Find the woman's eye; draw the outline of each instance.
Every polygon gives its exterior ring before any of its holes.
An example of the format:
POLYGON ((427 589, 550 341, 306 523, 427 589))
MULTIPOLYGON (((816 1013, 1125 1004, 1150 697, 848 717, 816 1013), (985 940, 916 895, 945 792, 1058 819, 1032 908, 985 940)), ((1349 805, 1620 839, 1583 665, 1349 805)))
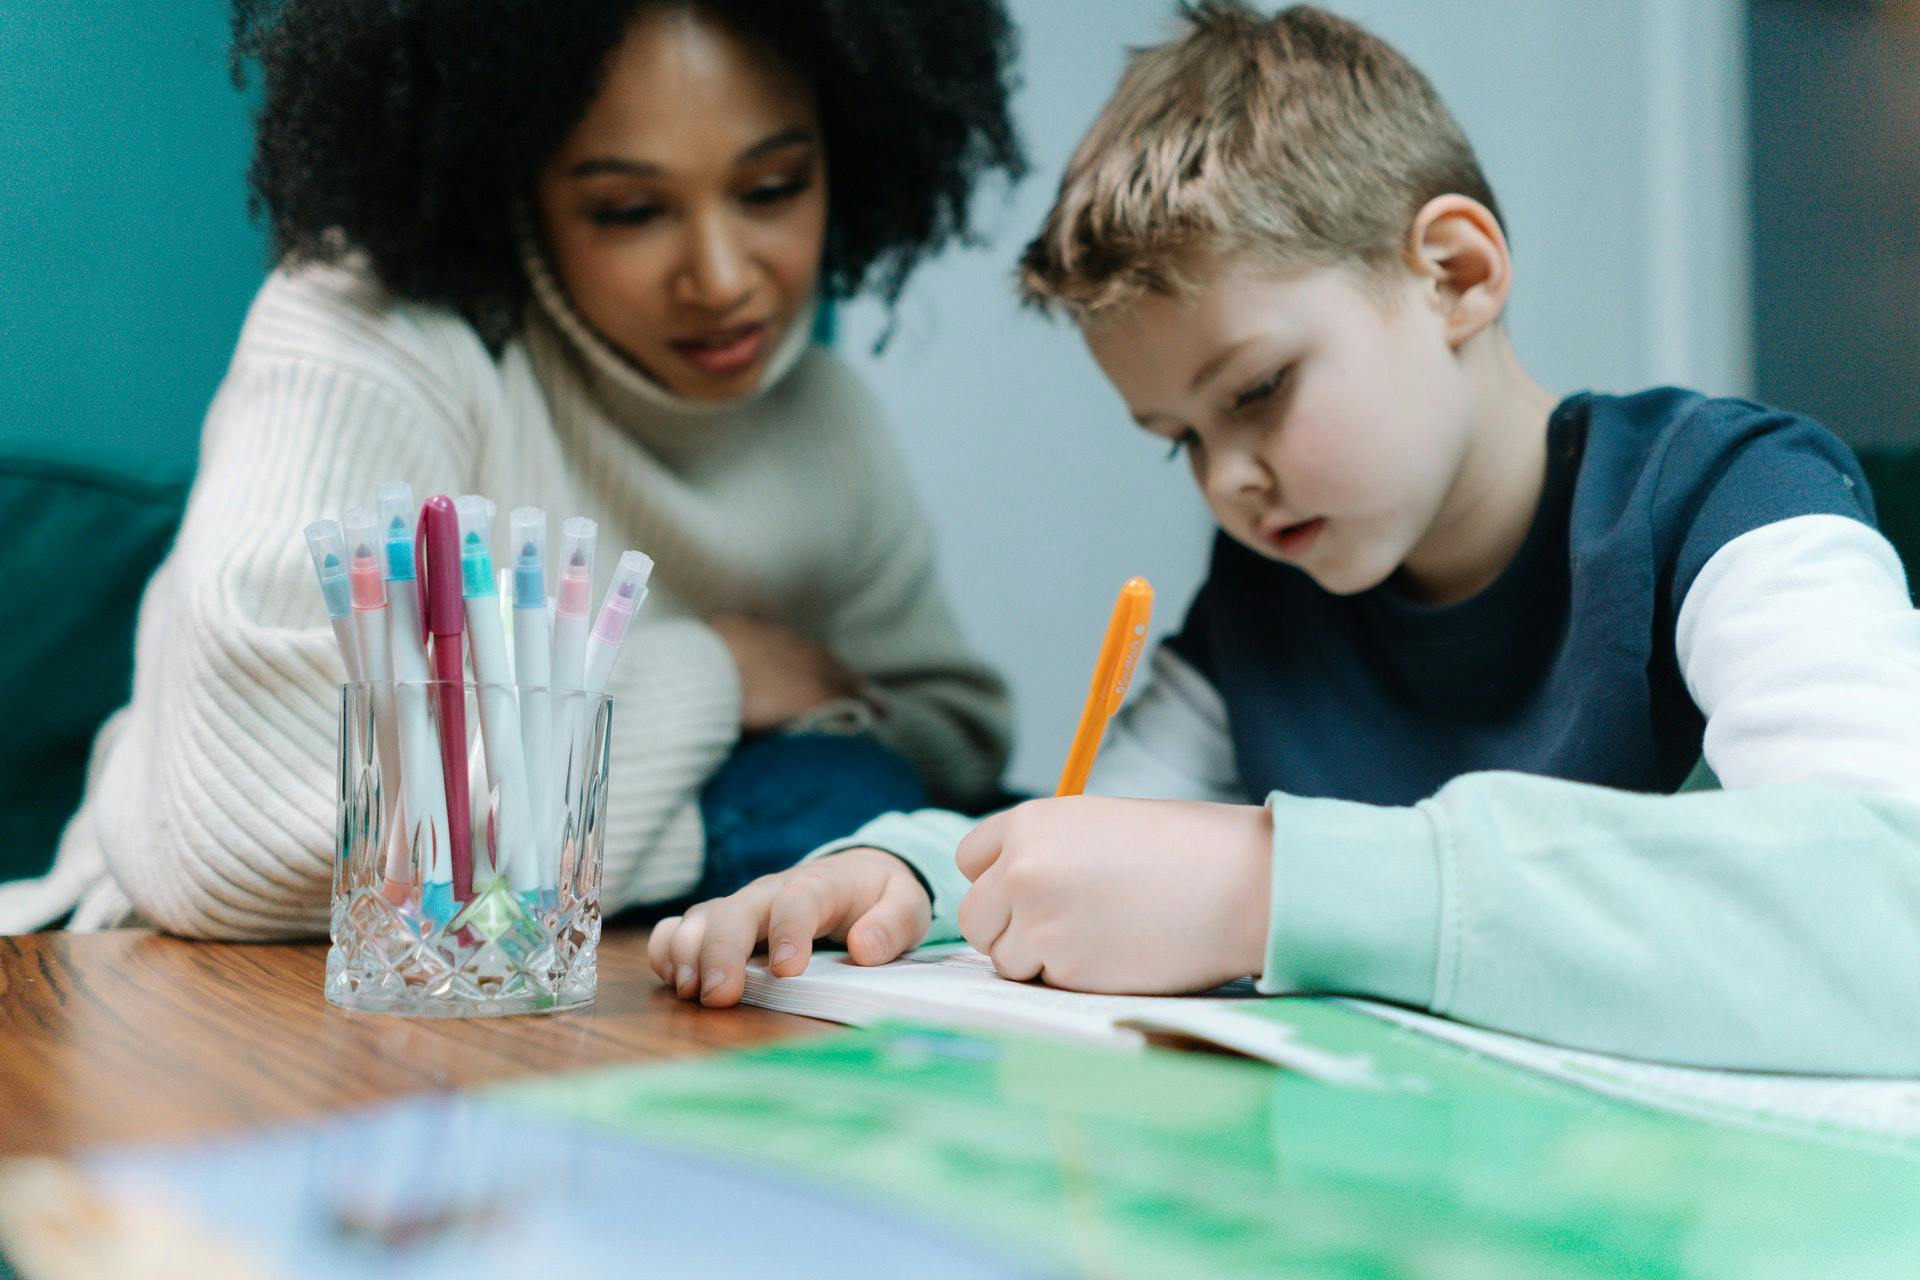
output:
POLYGON ((592 215, 592 219, 596 224, 631 226, 642 225, 650 221, 661 212, 660 206, 651 204, 639 204, 598 209, 592 215))
POLYGON ((1198 435, 1189 427, 1174 439, 1165 460, 1171 462, 1177 459, 1189 448, 1198 445, 1198 435))
POLYGON ((1291 366, 1275 373, 1257 384, 1244 390, 1235 397, 1232 406, 1233 411, 1239 411, 1270 398, 1279 388, 1291 370, 1291 366))
POLYGON ((758 205, 769 205, 794 197, 808 189, 811 184, 810 179, 803 178, 778 183, 769 184, 753 188, 746 192, 742 198, 748 203, 758 205))

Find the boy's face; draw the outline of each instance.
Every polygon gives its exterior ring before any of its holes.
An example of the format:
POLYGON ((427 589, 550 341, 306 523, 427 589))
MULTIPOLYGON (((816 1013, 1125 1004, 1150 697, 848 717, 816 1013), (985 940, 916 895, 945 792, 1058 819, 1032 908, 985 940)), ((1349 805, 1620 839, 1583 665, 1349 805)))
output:
POLYGON ((1085 330, 1090 350, 1142 426, 1182 449, 1213 513, 1226 533, 1266 557, 1296 565, 1330 593, 1351 594, 1384 582, 1436 528, 1466 459, 1473 413, 1471 387, 1423 283, 1410 272, 1388 290, 1335 267, 1287 277, 1243 261, 1229 261, 1190 299, 1147 296, 1085 330))

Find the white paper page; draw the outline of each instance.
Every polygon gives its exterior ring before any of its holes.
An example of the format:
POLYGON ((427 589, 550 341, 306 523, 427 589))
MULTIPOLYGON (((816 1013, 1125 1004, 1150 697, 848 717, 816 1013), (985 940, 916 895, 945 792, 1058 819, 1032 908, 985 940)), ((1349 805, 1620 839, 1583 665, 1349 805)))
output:
POLYGON ((838 952, 816 952, 802 976, 773 978, 760 956, 748 964, 745 1003, 859 1026, 896 1017, 985 1030, 1014 1031, 1137 1047, 1147 1040, 1140 1027, 1191 1035, 1331 1083, 1373 1084, 1370 1065, 1364 1057, 1337 1056, 1298 1042, 1284 1025, 1229 1016, 1234 1004, 1259 999, 1247 981, 1205 995, 1184 997, 1108 996, 1065 991, 1035 983, 1017 983, 999 977, 988 958, 961 943, 923 948, 885 966, 862 967, 838 952))
POLYGON ((1398 1007, 1360 1000, 1341 1000, 1342 1004, 1370 1015, 1467 1048, 1484 1055, 1625 1100, 1700 1117, 1768 1127, 1841 1128, 1904 1138, 1920 1137, 1920 1081, 1861 1078, 1796 1076, 1708 1070, 1655 1064, 1557 1046, 1474 1027, 1398 1007))

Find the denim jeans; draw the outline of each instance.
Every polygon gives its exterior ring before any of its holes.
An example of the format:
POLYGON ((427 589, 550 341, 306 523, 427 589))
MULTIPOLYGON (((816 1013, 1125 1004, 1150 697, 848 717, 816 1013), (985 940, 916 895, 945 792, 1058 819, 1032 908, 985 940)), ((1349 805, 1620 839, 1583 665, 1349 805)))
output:
POLYGON ((729 894, 760 876, 790 867, 814 848, 850 833, 881 813, 925 807, 924 785, 901 755, 868 739, 838 735, 806 734, 744 740, 706 783, 699 798, 706 836, 706 865, 686 904, 729 894))

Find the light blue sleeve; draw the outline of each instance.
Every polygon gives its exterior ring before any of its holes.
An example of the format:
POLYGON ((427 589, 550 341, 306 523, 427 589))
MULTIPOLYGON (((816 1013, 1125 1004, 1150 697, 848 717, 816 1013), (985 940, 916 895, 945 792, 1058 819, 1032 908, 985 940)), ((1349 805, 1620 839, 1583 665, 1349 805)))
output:
POLYGON ((1259 988, 1272 993, 1344 992, 1390 999, 1472 1023, 1572 1046, 1673 1063, 1782 1071, 1920 1076, 1920 1013, 1920 803, 1891 794, 1782 786, 1660 797, 1522 774, 1481 773, 1459 777, 1426 801, 1405 809, 1274 794, 1268 800, 1275 831, 1267 963, 1259 988))
POLYGON ((879 848, 904 860, 926 885, 932 897, 933 919, 926 942, 958 941, 957 909, 970 884, 955 865, 955 852, 961 840, 979 820, 947 810, 928 809, 907 813, 887 813, 869 822, 848 837, 830 843, 810 853, 803 861, 810 861, 852 848, 879 848))

